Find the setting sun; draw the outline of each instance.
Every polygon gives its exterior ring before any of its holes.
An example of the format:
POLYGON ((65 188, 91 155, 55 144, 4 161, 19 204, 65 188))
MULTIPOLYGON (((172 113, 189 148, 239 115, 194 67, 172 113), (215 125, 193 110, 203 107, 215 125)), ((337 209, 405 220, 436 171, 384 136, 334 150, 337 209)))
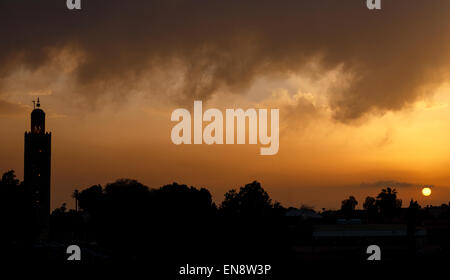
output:
POLYGON ((422 189, 422 194, 425 196, 430 196, 431 194, 431 189, 427 187, 426 187, 422 189))

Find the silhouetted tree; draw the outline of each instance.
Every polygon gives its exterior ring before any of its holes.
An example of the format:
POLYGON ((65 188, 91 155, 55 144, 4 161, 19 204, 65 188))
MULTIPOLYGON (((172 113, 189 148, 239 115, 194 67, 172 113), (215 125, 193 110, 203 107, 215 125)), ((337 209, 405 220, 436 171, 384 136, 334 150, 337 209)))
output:
POLYGON ((104 199, 105 207, 110 211, 117 212, 117 214, 125 215, 129 214, 133 215, 140 214, 141 211, 145 211, 146 207, 148 207, 148 200, 150 192, 148 188, 139 182, 135 180, 127 179, 121 179, 106 185, 104 189, 104 199))
POLYGON ((99 185, 95 185, 90 187, 79 192, 78 197, 79 208, 80 208, 85 211, 92 215, 97 215, 100 210, 103 206, 103 190, 101 186, 99 185))
POLYGON ((225 198, 221 205, 221 209, 224 214, 232 216, 253 217, 261 217, 270 216, 272 213, 273 205, 271 200, 269 196, 266 191, 262 188, 259 182, 255 181, 251 183, 244 186, 240 188, 239 192, 233 189, 229 191, 225 194, 225 198))
POLYGON ((280 202, 275 202, 273 205, 273 210, 274 216, 279 217, 283 217, 285 214, 287 210, 280 202))
POLYGON ((259 182, 255 181, 242 187, 237 191, 233 189, 227 192, 220 208, 221 228, 217 231, 220 235, 223 243, 222 251, 234 255, 238 252, 238 257, 250 257, 250 259, 256 259, 262 257, 269 257, 276 258, 278 251, 282 248, 287 248, 286 241, 287 240, 282 217, 286 210, 277 203, 273 204, 267 192, 261 186, 259 182))
POLYGON ((3 243, 3 249, 12 244, 22 244, 31 242, 34 238, 37 231, 33 221, 33 202, 22 181, 22 183, 17 179, 14 171, 10 170, 2 175, 0 183, 0 219, 1 223, 0 238, 0 242, 3 243))
MULTIPOLYGON (((195 240, 208 233, 208 229, 212 224, 217 209, 208 190, 204 188, 198 189, 175 183, 156 189, 150 189, 136 180, 126 179, 121 179, 106 185, 103 189, 99 184, 81 191, 78 195, 79 205, 83 212, 83 217, 88 220, 88 227, 90 234, 105 247, 113 248, 114 256, 118 258, 127 258, 141 254, 145 254, 149 251, 162 254, 168 254, 172 249, 181 252, 188 252, 195 249, 188 246, 196 246, 198 251, 203 240, 195 240), (169 241, 169 236, 180 232, 184 233, 176 238, 169 241)), ((211 232, 209 236, 215 236, 211 232)))
POLYGON ((172 183, 174 184, 166 185, 158 189, 151 189, 151 199, 152 209, 166 217, 170 216, 170 217, 179 219, 181 217, 195 217, 199 218, 204 217, 210 217, 215 214, 216 207, 212 200, 212 196, 208 190, 204 188, 198 189, 184 185, 180 185, 176 183, 172 183))
POLYGON ((65 202, 60 207, 53 210, 50 216, 51 232, 51 239, 57 241, 66 242, 69 240, 75 243, 79 243, 81 229, 83 228, 83 220, 79 212, 72 210, 68 210, 65 202))
POLYGON ((358 203, 354 196, 350 196, 349 198, 342 201, 341 206, 341 210, 345 216, 351 216, 351 215, 356 208, 356 207, 358 203))
POLYGON ((363 209, 368 210, 374 209, 375 208, 376 210, 376 199, 374 197, 368 196, 367 196, 363 204, 363 209))
POLYGON ((370 220, 374 219, 378 217, 378 209, 375 197, 367 196, 363 204, 363 209, 365 209, 366 210, 368 219, 370 220))
POLYGON ((14 170, 10 170, 2 175, 1 186, 4 187, 16 187, 18 186, 20 182, 16 177, 14 170))
POLYGON ((394 216, 396 214, 396 210, 401 207, 402 202, 400 201, 402 200, 397 199, 397 191, 389 187, 385 189, 384 189, 378 194, 376 204, 379 209, 381 214, 385 217, 389 218, 394 216))

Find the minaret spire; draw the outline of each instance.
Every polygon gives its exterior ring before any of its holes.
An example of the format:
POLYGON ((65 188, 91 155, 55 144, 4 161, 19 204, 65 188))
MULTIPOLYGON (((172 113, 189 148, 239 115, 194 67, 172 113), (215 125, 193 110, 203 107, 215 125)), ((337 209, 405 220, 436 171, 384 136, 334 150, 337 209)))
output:
POLYGON ((50 194, 51 172, 51 133, 45 131, 45 112, 40 108, 40 99, 33 101, 34 108, 31 114, 31 130, 25 133, 24 166, 24 183, 30 195, 30 205, 33 212, 34 222, 39 229, 39 233, 42 238, 46 238, 49 233, 50 207, 50 194))

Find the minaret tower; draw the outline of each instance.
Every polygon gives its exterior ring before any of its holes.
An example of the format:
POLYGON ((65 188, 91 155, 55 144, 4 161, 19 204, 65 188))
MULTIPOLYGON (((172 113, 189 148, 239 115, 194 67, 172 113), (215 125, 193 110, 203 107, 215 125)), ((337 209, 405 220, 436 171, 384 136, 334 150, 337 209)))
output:
POLYGON ((31 195, 32 199, 35 223, 39 228, 40 236, 48 236, 49 230, 50 204, 50 189, 51 167, 51 133, 45 131, 45 113, 40 107, 40 102, 38 97, 37 102, 33 101, 34 109, 31 114, 31 131, 25 132, 24 177, 24 182, 31 195))

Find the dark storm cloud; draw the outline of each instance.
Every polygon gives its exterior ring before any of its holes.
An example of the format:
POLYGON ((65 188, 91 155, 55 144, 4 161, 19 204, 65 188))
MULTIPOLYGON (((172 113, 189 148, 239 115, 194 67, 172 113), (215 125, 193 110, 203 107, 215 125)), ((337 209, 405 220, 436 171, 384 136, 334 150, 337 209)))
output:
MULTIPOLYGON (((348 88, 337 90, 332 95, 330 103, 337 119, 346 121, 359 118, 367 112, 397 110, 431 92, 434 87, 447 78, 450 48, 450 1, 436 0, 407 0, 383 1, 382 11, 371 11, 366 8, 365 0, 251 1, 210 0, 200 1, 108 1, 82 0, 82 11, 70 11, 66 9, 65 0, 43 1, 3 0, 0 4, 0 79, 5 78, 16 67, 23 66, 33 70, 39 69, 51 59, 50 49, 76 47, 85 54, 75 73, 80 88, 106 84, 113 81, 128 82, 128 90, 137 78, 156 69, 163 72, 176 62, 185 70, 181 90, 183 98, 206 98, 219 88, 237 91, 249 85, 256 76, 296 72, 313 58, 320 58, 324 70, 341 66, 355 78, 348 88)), ((105 93, 101 91, 79 90, 84 96, 94 98, 105 93)))

